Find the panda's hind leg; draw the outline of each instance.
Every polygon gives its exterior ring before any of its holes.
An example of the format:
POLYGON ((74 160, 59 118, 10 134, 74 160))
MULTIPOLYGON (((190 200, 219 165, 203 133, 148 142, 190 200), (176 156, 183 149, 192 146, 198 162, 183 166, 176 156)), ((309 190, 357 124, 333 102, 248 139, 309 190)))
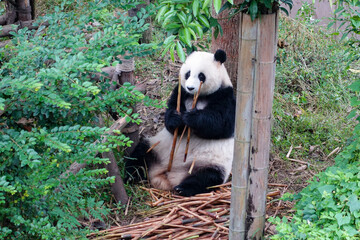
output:
POLYGON ((223 168, 218 166, 212 166, 210 167, 206 167, 200 168, 195 171, 190 175, 185 178, 180 184, 174 187, 174 190, 179 194, 183 196, 192 196, 200 193, 204 193, 209 192, 214 189, 209 189, 209 187, 222 184, 224 181, 225 176, 224 172, 225 172, 223 168))

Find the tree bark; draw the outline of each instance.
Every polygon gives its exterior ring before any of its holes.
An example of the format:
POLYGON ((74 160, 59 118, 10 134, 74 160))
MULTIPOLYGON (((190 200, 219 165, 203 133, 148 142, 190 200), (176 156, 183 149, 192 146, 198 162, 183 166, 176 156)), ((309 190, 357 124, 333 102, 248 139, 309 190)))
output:
MULTIPOLYGON (((219 35, 216 39, 213 33, 211 48, 211 51, 214 52, 218 49, 222 49, 226 52, 227 56, 227 61, 226 59, 225 65, 232 83, 235 91, 237 83, 238 65, 239 38, 239 33, 240 13, 230 18, 229 17, 230 11, 226 10, 222 12, 218 15, 215 15, 215 11, 213 10, 214 17, 218 19, 218 21, 221 26, 223 31, 223 36, 219 35)), ((241 3, 244 0, 234 0, 234 5, 241 3)), ((222 5, 228 1, 226 0, 222 0, 222 5)))
MULTIPOLYGON (((110 176, 114 176, 115 178, 115 182, 111 184, 111 189, 114 196, 117 202, 119 202, 122 204, 126 204, 128 200, 128 198, 124 185, 123 181, 121 177, 120 173, 116 160, 115 156, 112 150, 108 152, 101 153, 103 158, 108 158, 110 162, 106 166, 107 171, 108 169, 108 175, 110 176)), ((100 115, 99 120, 99 124, 100 128, 105 126, 103 118, 100 115)))
POLYGON ((28 21, 32 20, 32 11, 31 7, 30 0, 16 0, 18 16, 18 20, 21 21, 28 21))
POLYGON ((6 1, 6 22, 2 25, 7 25, 12 24, 16 21, 17 15, 15 6, 11 3, 9 2, 11 1, 6 1))

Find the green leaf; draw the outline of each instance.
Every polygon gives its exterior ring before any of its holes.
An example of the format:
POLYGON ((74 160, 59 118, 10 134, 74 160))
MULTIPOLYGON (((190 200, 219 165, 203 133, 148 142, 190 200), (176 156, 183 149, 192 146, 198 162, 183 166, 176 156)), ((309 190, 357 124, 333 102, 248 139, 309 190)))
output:
POLYGON ((351 119, 355 117, 357 113, 357 109, 353 109, 348 115, 346 118, 349 119, 351 119))
POLYGON ((198 16, 200 4, 199 0, 195 0, 195 2, 194 0, 192 6, 193 14, 196 18, 197 14, 198 16))
POLYGON ((202 25, 208 28, 210 28, 210 24, 208 20, 204 15, 200 14, 198 17, 198 18, 200 22, 201 24, 202 22, 202 25))
POLYGON ((253 22, 257 16, 258 10, 258 6, 256 1, 254 0, 252 0, 250 4, 249 11, 250 16, 252 20, 253 22))
POLYGON ((173 63, 175 60, 174 51, 176 44, 177 43, 173 43, 170 49, 170 56, 173 63))
POLYGON ((186 15, 182 12, 177 14, 176 14, 179 19, 183 25, 184 26, 186 26, 187 25, 186 20, 186 15))
POLYGON ((354 82, 347 88, 349 88, 354 91, 360 91, 360 80, 354 82))
POLYGON ((349 224, 351 219, 350 216, 343 216, 343 214, 341 213, 337 213, 335 216, 335 218, 337 221, 339 227, 343 226, 341 225, 349 224))
POLYGON ((355 210, 356 211, 360 210, 360 201, 359 201, 357 196, 353 194, 349 197, 348 207, 349 205, 350 211, 352 214, 355 210))
POLYGON ((233 0, 228 0, 229 3, 233 5, 233 3, 234 5, 233 0))
POLYGON ((162 18, 166 11, 168 11, 169 7, 166 5, 161 8, 160 9, 157 14, 155 20, 159 22, 161 18, 162 18))
POLYGON ((214 8, 216 13, 218 13, 220 11, 221 7, 221 0, 214 0, 214 8))
POLYGON ((180 42, 178 40, 176 44, 176 49, 178 56, 182 62, 185 62, 186 56, 185 58, 185 53, 182 47, 180 42))
POLYGON ((191 34, 189 28, 185 28, 184 30, 183 28, 184 40, 185 38, 185 43, 190 47, 192 46, 191 41, 191 34))
POLYGON ((323 185, 325 186, 318 187, 318 192, 319 190, 320 194, 324 194, 324 192, 331 193, 335 188, 335 186, 333 185, 323 185))
POLYGON ((197 21, 195 22, 189 24, 191 25, 189 25, 196 33, 199 37, 200 38, 204 37, 203 36, 203 31, 201 26, 197 21))
POLYGON ((211 0, 205 0, 203 4, 202 10, 204 10, 208 7, 211 2, 211 0))

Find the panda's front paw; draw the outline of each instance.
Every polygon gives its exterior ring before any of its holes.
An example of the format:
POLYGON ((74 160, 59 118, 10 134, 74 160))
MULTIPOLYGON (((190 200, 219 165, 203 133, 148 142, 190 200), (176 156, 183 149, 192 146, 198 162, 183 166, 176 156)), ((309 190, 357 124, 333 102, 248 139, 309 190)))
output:
POLYGON ((182 120, 185 124, 186 125, 190 127, 191 128, 197 127, 196 126, 196 122, 198 118, 198 110, 194 109, 189 111, 188 111, 183 114, 182 119, 182 120))
POLYGON ((165 124, 167 129, 172 133, 173 133, 175 129, 184 125, 181 115, 175 110, 169 110, 166 115, 165 124))

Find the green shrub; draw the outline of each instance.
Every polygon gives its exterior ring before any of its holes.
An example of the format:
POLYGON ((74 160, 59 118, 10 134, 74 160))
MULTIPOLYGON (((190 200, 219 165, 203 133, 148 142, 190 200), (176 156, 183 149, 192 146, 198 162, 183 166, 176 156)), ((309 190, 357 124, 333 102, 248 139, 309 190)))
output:
MULTIPOLYGON (((349 99, 349 103, 353 109, 347 117, 354 124, 352 137, 347 140, 342 139, 342 142, 345 146, 342 151, 335 159, 335 165, 326 169, 327 170, 315 176, 307 187, 293 197, 296 202, 294 215, 289 218, 271 218, 268 220, 276 225, 277 234, 270 237, 272 239, 281 240, 288 240, 317 239, 321 240, 360 239, 360 233, 360 125, 360 116, 358 115, 360 111, 360 88, 359 69, 351 69, 355 74, 348 76, 347 89, 333 92, 325 98, 330 104, 325 106, 329 108, 345 97, 349 99)), ((331 78, 336 81, 344 77, 344 71, 350 74, 349 67, 354 66, 358 68, 359 41, 352 39, 347 49, 343 50, 340 44, 330 45, 327 49, 332 48, 334 55, 330 52, 328 60, 333 59, 333 63, 339 63, 327 65, 325 60, 321 74, 328 79, 331 78)), ((359 23, 358 13, 352 9, 355 5, 359 6, 359 1, 338 1, 341 3, 337 11, 343 17, 350 17, 341 19, 345 24, 348 19, 350 23, 345 30, 346 35, 351 32, 359 33, 359 23), (351 3, 347 9, 341 5, 345 2, 351 3)), ((336 82, 320 81, 316 83, 321 83, 321 87, 325 92, 329 87, 336 89, 336 82)), ((334 124, 334 128, 339 128, 340 126, 334 124)), ((316 77, 316 73, 311 75, 316 77)), ((311 81, 312 86, 315 81, 311 81)))
POLYGON ((125 9, 132 6, 124 2, 101 0, 103 1, 63 1, 60 6, 55 6, 53 13, 42 17, 38 22, 47 22, 49 26, 30 31, 25 28, 13 34, 12 42, 0 50, 0 212, 0 239, 53 239, 83 237, 90 231, 79 223, 80 218, 87 220, 104 219, 110 211, 96 193, 96 188, 113 182, 114 178, 106 177, 104 166, 108 160, 97 157, 96 153, 107 151, 118 146, 128 146, 132 143, 125 135, 110 136, 106 133, 109 129, 97 127, 98 116, 111 110, 118 113, 121 117, 126 116, 128 121, 139 122, 136 113, 132 113, 130 106, 142 100, 150 102, 129 83, 114 91, 109 91, 110 83, 104 78, 97 82, 94 77, 103 67, 117 64, 119 55, 141 56, 152 51, 152 45, 139 45, 138 41, 142 32, 148 27, 144 20, 149 15, 143 11, 133 18, 127 17, 125 11, 114 13, 115 9, 125 9), (77 175, 71 174, 66 178, 59 177, 74 161, 87 164, 92 167, 82 169, 77 175), (102 136, 107 136, 108 142, 96 141, 102 136))

